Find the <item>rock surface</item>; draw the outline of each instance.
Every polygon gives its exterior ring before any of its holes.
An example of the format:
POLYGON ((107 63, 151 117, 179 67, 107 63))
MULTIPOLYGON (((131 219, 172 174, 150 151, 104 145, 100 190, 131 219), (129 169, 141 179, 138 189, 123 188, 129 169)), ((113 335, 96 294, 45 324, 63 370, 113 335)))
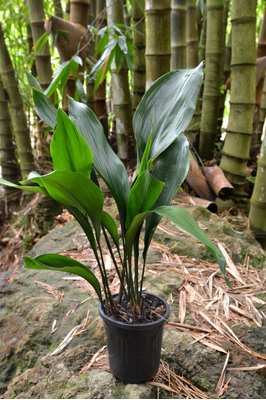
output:
MULTIPOLYGON (((82 368, 105 343, 104 326, 97 313, 97 297, 89 292, 87 288, 78 286, 77 282, 61 279, 70 275, 56 272, 26 270, 21 267, 14 275, 12 282, 8 284, 8 280, 12 275, 12 269, 0 276, 0 398, 157 398, 157 388, 147 384, 136 385, 119 383, 109 372, 93 369, 84 374, 79 374, 82 368), (58 355, 50 355, 74 327, 81 325, 87 316, 88 310, 91 320, 85 331, 75 336, 71 342, 58 355), (54 296, 37 285, 36 281, 49 285, 64 293, 62 300, 58 301, 54 296), (56 319, 56 330, 52 333, 53 323, 56 319)), ((191 344, 193 340, 190 335, 167 326, 164 335, 162 357, 177 374, 189 378, 193 384, 213 397, 214 390, 220 377, 226 355, 197 343, 191 344)), ((250 264, 259 269, 264 269, 266 260, 265 254, 250 232, 243 226, 242 232, 232 224, 214 215, 202 208, 192 206, 186 208, 187 212, 196 219, 211 238, 215 237, 229 248, 233 261, 243 263, 246 254, 250 254, 250 264)), ((230 379, 229 389, 224 393, 223 398, 266 398, 266 369, 251 371, 227 371, 226 380, 230 379)), ((63 226, 56 228, 38 242, 31 252, 32 257, 47 252, 61 252, 75 249, 86 242, 82 232, 74 220, 63 226)), ((204 246, 198 243, 191 236, 179 231, 172 223, 162 220, 163 230, 157 229, 154 240, 169 247, 175 254, 204 259, 211 259, 204 246), (176 232, 176 236, 168 235, 164 228, 176 232)), ((171 292, 176 300, 171 305, 170 321, 178 321, 178 290, 183 280, 167 271, 160 276, 149 273, 145 282, 146 289, 167 299, 171 292)), ((245 337, 245 343, 261 354, 266 354, 265 342, 266 328, 265 324, 260 328, 252 325, 245 337)), ((231 354, 229 363, 235 366, 241 363, 249 366, 264 362, 228 346, 231 354)), ((152 249, 149 255, 149 264, 156 262, 161 256, 159 251, 152 249)), ((173 395, 160 388, 159 398, 168 398, 173 395)))

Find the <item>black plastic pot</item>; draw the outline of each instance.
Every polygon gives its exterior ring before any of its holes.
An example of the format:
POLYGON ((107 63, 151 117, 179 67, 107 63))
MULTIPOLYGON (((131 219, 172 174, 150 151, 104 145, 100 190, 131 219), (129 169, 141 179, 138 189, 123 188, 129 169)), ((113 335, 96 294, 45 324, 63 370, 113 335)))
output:
POLYGON ((156 321, 145 324, 126 324, 112 319, 105 314, 102 309, 100 303, 98 309, 100 315, 104 322, 107 338, 107 345, 109 357, 109 365, 111 373, 118 379, 127 383, 138 383, 145 382, 153 378, 156 374, 159 368, 162 340, 164 324, 169 315, 169 306, 165 300, 158 296, 152 294, 152 296, 159 298, 163 303, 166 310, 164 317, 156 321))

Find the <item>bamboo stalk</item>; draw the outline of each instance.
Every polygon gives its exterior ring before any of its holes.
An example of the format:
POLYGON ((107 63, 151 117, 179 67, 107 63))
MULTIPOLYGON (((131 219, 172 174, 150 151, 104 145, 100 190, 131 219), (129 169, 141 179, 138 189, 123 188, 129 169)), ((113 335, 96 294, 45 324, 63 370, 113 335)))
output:
MULTIPOLYGON (((143 13, 140 8, 137 1, 135 0, 133 2, 133 10, 132 14, 133 22, 133 26, 139 33, 134 32, 133 39, 133 44, 135 47, 135 52, 137 59, 134 65, 133 70, 133 93, 132 104, 133 112, 135 111, 141 99, 145 92, 146 73, 145 54, 145 49, 146 45, 145 40, 145 19, 143 13)), ((145 7, 145 1, 141 0, 141 4, 144 9, 145 7)))
MULTIPOLYGON (((13 143, 12 133, 11 128, 11 123, 7 100, 5 99, 2 80, 0 74, 0 163, 2 171, 2 178, 12 182, 18 183, 20 176, 20 171, 18 163, 15 154, 15 147, 13 143)), ((13 193, 18 190, 8 187, 4 186, 5 194, 7 195, 13 193)))
POLYGON ((22 98, 19 91, 15 74, 12 64, 5 42, 2 28, 2 24, 0 24, 0 73, 2 78, 3 86, 6 92, 8 99, 11 118, 13 126, 14 135, 16 140, 17 150, 21 169, 22 179, 26 179, 28 175, 34 168, 34 160, 32 152, 30 134, 23 106, 22 98))
POLYGON ((172 54, 171 61, 171 70, 179 69, 183 69, 187 68, 187 33, 186 29, 187 25, 187 0, 172 0, 171 23, 171 50, 172 54))
POLYGON ((224 45, 222 32, 223 28, 222 24, 223 10, 223 3, 219 0, 207 0, 207 29, 206 52, 206 65, 205 80, 203 94, 202 114, 200 132, 199 153, 202 159, 206 159, 209 160, 213 158, 214 154, 215 142, 217 130, 217 121, 219 108, 220 94, 220 86, 221 66, 222 56, 224 45))
POLYGON ((232 7, 231 15, 232 27, 232 50, 231 73, 231 87, 230 112, 226 138, 222 152, 222 156, 220 166, 223 170, 227 178, 235 188, 235 196, 244 197, 245 174, 245 170, 249 156, 249 152, 253 129, 253 116, 255 101, 256 54, 255 32, 256 22, 256 0, 232 0, 232 7), (243 40, 243 32, 245 32, 245 40, 243 40))
POLYGON ((170 24, 171 16, 171 0, 152 0, 145 2, 146 28, 146 55, 145 53, 146 61, 146 90, 151 86, 153 82, 166 73, 170 71, 171 49, 171 34, 170 30, 171 22, 170 24))

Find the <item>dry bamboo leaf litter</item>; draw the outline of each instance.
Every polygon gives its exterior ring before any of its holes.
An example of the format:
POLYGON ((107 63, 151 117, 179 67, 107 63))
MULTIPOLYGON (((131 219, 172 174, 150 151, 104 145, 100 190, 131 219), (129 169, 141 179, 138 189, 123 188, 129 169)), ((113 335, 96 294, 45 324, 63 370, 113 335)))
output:
POLYGON ((176 375, 174 371, 169 368, 168 364, 161 360, 159 370, 153 381, 148 382, 150 385, 158 387, 176 395, 191 399, 211 399, 207 394, 203 392, 186 379, 183 377, 176 375))
POLYGON ((36 284, 48 293, 53 295, 57 301, 61 302, 64 296, 64 292, 61 292, 59 291, 55 288, 49 285, 38 281, 34 281, 36 284))
POLYGON ((225 375, 227 365, 229 360, 230 354, 229 352, 228 352, 226 357, 224 365, 222 370, 221 375, 216 387, 215 392, 216 396, 219 397, 224 393, 224 389, 225 375))
MULTIPOLYGON (((256 302, 263 306, 265 302, 256 296, 266 292, 265 282, 260 278, 259 273, 248 264, 248 270, 246 264, 235 265, 227 254, 227 275, 232 283, 233 289, 227 287, 221 274, 218 265, 198 259, 190 259, 185 256, 178 256, 171 253, 171 248, 153 241, 150 247, 161 252, 162 256, 160 261, 155 264, 147 264, 147 271, 158 276, 165 271, 171 272, 184 280, 181 292, 183 292, 181 303, 185 316, 181 318, 184 323, 167 323, 167 327, 176 328, 190 335, 193 339, 191 346, 197 341, 217 351, 227 354, 227 344, 232 343, 251 355, 265 360, 266 357, 255 352, 242 343, 233 330, 235 325, 244 324, 249 326, 249 322, 256 320, 258 325, 265 317, 264 311, 258 311, 255 306, 256 302), (186 313, 194 319, 196 327, 185 323, 186 313)), ((86 261, 97 277, 96 261, 93 253, 89 246, 84 246, 79 253, 73 251, 62 254, 77 258, 82 262, 86 261)), ((114 268, 112 264, 108 270, 108 272, 112 292, 118 291, 114 268)), ((227 383, 220 387, 220 394, 226 390, 227 383)), ((82 280, 74 282, 84 286, 82 280)), ((116 259, 118 266, 120 261, 117 255, 116 259)), ((104 357, 99 360, 104 364, 104 357)), ((224 253, 226 248, 221 244, 224 253)))
MULTIPOLYGON (((94 363, 94 368, 101 369, 99 365, 99 360, 103 361, 103 358, 107 359, 105 363, 106 364, 108 365, 108 356, 106 352, 103 354, 102 355, 103 351, 108 347, 105 345, 93 355, 89 363, 84 366, 79 373, 79 375, 81 375, 90 370, 94 363)), ((109 371, 109 366, 108 369, 109 371)))
POLYGON ((84 332, 90 323, 92 319, 92 317, 88 314, 90 313, 89 310, 85 319, 84 319, 80 325, 78 325, 72 329, 71 330, 59 345, 51 354, 52 355, 56 355, 62 352, 67 345, 72 341, 74 337, 84 332))
POLYGON ((51 334, 53 333, 57 330, 56 326, 57 322, 57 320, 54 320, 52 325, 51 334))
POLYGON ((181 289, 180 291, 179 300, 179 319, 180 323, 184 323, 186 314, 186 293, 185 289, 181 289))
POLYGON ((246 367, 232 368, 227 368, 227 370, 236 371, 252 371, 262 369, 266 367, 266 364, 258 364, 258 365, 250 367, 246 367))
MULTIPOLYGON (((175 395, 180 396, 191 399, 210 399, 210 397, 199 389, 186 379, 183 377, 176 375, 174 371, 170 369, 167 363, 160 359, 159 371, 152 381, 147 383, 151 385, 162 389, 170 393, 175 395)), ((106 346, 104 346, 93 355, 89 363, 87 364, 80 370, 79 375, 83 374, 87 372, 92 369, 97 369, 103 371, 110 371, 109 366, 108 358, 108 354, 106 350, 106 346)))

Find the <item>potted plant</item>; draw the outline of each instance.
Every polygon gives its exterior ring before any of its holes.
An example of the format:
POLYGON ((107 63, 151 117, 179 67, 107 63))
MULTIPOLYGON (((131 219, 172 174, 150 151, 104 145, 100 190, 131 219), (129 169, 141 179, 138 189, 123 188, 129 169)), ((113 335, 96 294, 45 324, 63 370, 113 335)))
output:
POLYGON ((220 251, 194 221, 179 207, 170 205, 172 199, 185 177, 189 167, 188 143, 183 133, 192 117, 202 79, 202 64, 193 70, 179 70, 168 73, 157 80, 145 94, 135 113, 133 124, 136 142, 137 156, 137 167, 135 179, 130 186, 126 168, 110 147, 104 135, 102 126, 88 106, 69 98, 69 117, 63 111, 52 106, 34 78, 29 75, 29 80, 32 86, 35 105, 38 115, 50 126, 55 129, 50 147, 54 171, 42 176, 35 172, 30 173, 27 180, 16 185, 1 179, 0 183, 22 189, 37 192, 53 198, 60 203, 75 217, 83 229, 94 252, 101 275, 101 284, 91 270, 78 261, 61 255, 45 254, 34 258, 24 256, 25 268, 54 270, 74 273, 86 279, 93 287, 99 298, 99 312, 104 322, 107 334, 110 368, 114 376, 126 382, 137 383, 149 380, 156 374, 159 365, 163 326, 170 310, 166 302, 158 296, 143 292, 143 281, 147 253, 152 237, 161 217, 167 217, 181 229, 192 234, 207 247, 219 264, 222 274, 225 275, 225 259, 220 251), (120 292, 113 296, 110 291, 100 240, 103 235, 120 281, 120 292), (102 178, 108 187, 117 205, 120 222, 120 234, 113 217, 103 210, 104 200, 95 172, 102 178), (139 269, 140 251, 139 243, 142 230, 144 234, 143 265, 139 269), (114 244, 117 250, 120 266, 112 250, 114 244))

